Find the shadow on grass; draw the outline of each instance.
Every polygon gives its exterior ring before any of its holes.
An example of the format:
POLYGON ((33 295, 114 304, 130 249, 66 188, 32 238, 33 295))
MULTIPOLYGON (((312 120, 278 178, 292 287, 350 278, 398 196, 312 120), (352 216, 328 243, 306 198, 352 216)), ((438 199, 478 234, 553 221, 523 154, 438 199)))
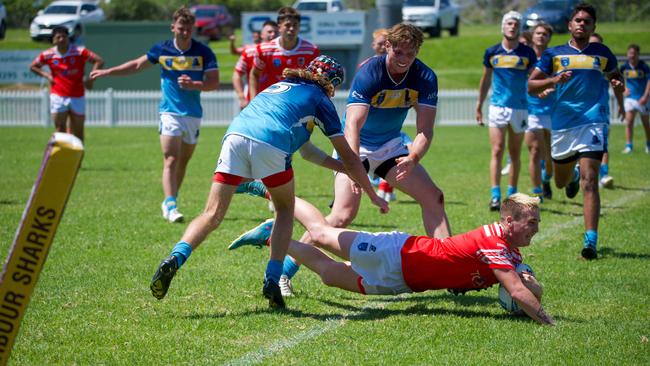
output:
POLYGON ((650 192, 650 188, 638 187, 629 187, 616 185, 615 188, 617 190, 629 191, 644 192, 650 192))
POLYGON ((650 259, 650 254, 648 253, 619 252, 612 248, 604 247, 598 250, 600 258, 607 257, 613 257, 623 259, 650 259))
POLYGON ((18 200, 13 200, 3 199, 1 200, 0 201, 0 205, 16 205, 20 203, 18 200))
MULTIPOLYGON (((492 318, 498 320, 525 322, 532 322, 534 321, 525 315, 517 315, 505 313, 494 314, 493 307, 498 305, 496 298, 485 296, 457 296, 446 293, 435 294, 435 295, 411 297, 377 297, 369 298, 365 306, 358 306, 325 299, 314 299, 330 307, 338 309, 342 312, 313 313, 294 308, 280 309, 259 308, 240 312, 222 312, 214 314, 192 314, 183 317, 187 319, 215 319, 229 317, 247 317, 256 315, 271 314, 285 315, 297 318, 307 318, 325 322, 344 320, 355 321, 371 321, 384 319, 394 316, 414 315, 431 316, 455 316, 465 318, 492 318), (456 302, 456 308, 433 306, 437 301, 451 301, 456 302), (402 309, 387 309, 386 307, 393 303, 412 303, 412 305, 402 309), (475 310, 466 308, 477 305, 484 306, 486 310, 475 310)), ((555 316, 555 320, 562 321, 580 322, 579 320, 555 316)), ((358 301, 359 298, 342 298, 342 300, 358 301)))

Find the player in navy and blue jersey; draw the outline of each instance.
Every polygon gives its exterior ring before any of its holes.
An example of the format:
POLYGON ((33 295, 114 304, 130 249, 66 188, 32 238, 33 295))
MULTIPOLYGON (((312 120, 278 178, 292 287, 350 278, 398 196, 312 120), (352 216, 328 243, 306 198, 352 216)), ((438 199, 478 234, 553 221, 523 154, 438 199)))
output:
POLYGON ((635 116, 638 111, 645 131, 646 141, 646 153, 650 153, 650 123, 649 119, 650 111, 650 68, 644 61, 639 59, 640 47, 635 44, 631 44, 627 50, 627 61, 621 66, 620 70, 624 77, 626 83, 625 102, 626 145, 623 153, 627 154, 633 152, 633 131, 635 116))
POLYGON ((165 198, 161 205, 163 218, 170 222, 183 222, 183 215, 178 211, 176 198, 184 177, 187 165, 194 151, 198 139, 201 120, 203 114, 200 102, 200 92, 214 90, 219 87, 219 76, 217 59, 209 47, 191 38, 194 26, 195 17, 188 8, 182 7, 174 13, 171 28, 174 38, 154 45, 145 55, 109 69, 93 71, 90 79, 106 76, 114 76, 129 75, 143 70, 155 64, 159 64, 161 69, 161 82, 162 98, 159 109, 160 113, 159 129, 160 139, 164 160, 162 182, 165 198))
POLYGON ((271 256, 266 269, 263 292, 271 307, 285 307, 279 284, 283 269, 283 263, 292 234, 295 201, 293 172, 291 164, 292 154, 307 143, 314 128, 318 127, 330 140, 342 159, 341 163, 321 152, 313 155, 309 160, 325 167, 348 172, 376 205, 385 213, 388 209, 387 203, 374 192, 361 162, 351 149, 344 137, 340 120, 330 99, 334 93, 334 87, 343 82, 343 70, 339 63, 327 56, 319 56, 308 65, 307 70, 286 69, 284 73, 285 80, 266 88, 236 117, 226 133, 223 142, 206 208, 187 228, 181 239, 173 248, 170 256, 162 261, 151 282, 151 290, 154 297, 160 299, 164 297, 177 270, 210 233, 218 227, 225 216, 231 200, 242 180, 261 179, 269 193, 275 209, 275 224, 271 234, 271 256))
POLYGON ((624 86, 621 75, 618 71, 616 58, 605 45, 598 43, 589 43, 589 37, 595 31, 596 12, 592 5, 582 3, 576 6, 568 24, 571 38, 567 44, 554 47, 545 51, 529 79, 529 92, 534 95, 554 88, 558 97, 551 111, 552 123, 552 157, 554 162, 555 182, 558 188, 566 188, 567 197, 574 198, 582 185, 584 193, 583 202, 585 229, 582 256, 587 259, 597 258, 597 235, 600 206, 598 179, 599 168, 603 153, 607 151, 608 95, 602 86, 603 77, 607 76, 621 105, 624 86), (579 164, 579 169, 574 169, 577 160, 579 164))
MULTIPOLYGON (((371 57, 359 67, 351 86, 344 123, 345 135, 351 147, 361 158, 371 175, 383 178, 393 186, 415 199, 421 206, 425 230, 429 236, 446 237, 451 234, 445 211, 442 191, 435 185, 426 171, 419 163, 426 153, 432 141, 438 96, 437 78, 434 72, 416 57, 423 40, 422 32, 415 26, 407 24, 397 24, 388 31, 385 44, 387 55, 371 57), (417 133, 409 149, 405 145, 400 132, 410 108, 415 108, 417 133)), ((361 193, 352 191, 350 178, 344 174, 337 174, 335 180, 335 197, 331 212, 326 219, 334 227, 345 227, 350 224, 357 214, 360 205, 361 193)))
POLYGON ((519 13, 512 11, 504 15, 502 21, 502 28, 503 38, 500 43, 489 48, 485 51, 483 60, 484 70, 479 87, 479 96, 476 107, 476 119, 479 126, 484 126, 482 107, 488 91, 492 86, 492 94, 489 107, 489 131, 491 146, 490 179, 491 189, 490 210, 498 211, 500 207, 501 196, 500 181, 501 163, 505 145, 506 131, 508 131, 508 146, 511 165, 508 183, 507 196, 516 193, 520 166, 521 146, 527 126, 528 112, 527 108, 526 85, 528 75, 537 59, 534 51, 529 47, 519 43, 522 17, 519 13))
MULTIPOLYGON (((550 153, 551 109, 555 101, 555 93, 550 92, 541 96, 527 94, 528 108, 528 125, 525 136, 525 140, 529 150, 529 173, 533 187, 531 192, 535 196, 541 196, 546 199, 552 198, 552 191, 550 182, 553 175, 552 159, 550 153)), ((539 59, 546 49, 551 39, 553 33, 553 29, 549 24, 541 23, 533 28, 531 46, 539 59)))

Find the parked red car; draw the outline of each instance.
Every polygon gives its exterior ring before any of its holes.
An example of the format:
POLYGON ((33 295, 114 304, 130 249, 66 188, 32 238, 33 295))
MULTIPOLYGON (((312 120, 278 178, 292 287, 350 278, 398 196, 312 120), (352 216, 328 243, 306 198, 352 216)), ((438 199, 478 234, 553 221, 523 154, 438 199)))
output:
POLYGON ((217 40, 225 35, 229 35, 232 31, 231 26, 233 18, 225 6, 221 5, 197 5, 190 8, 196 18, 195 26, 197 34, 207 37, 211 40, 217 40))

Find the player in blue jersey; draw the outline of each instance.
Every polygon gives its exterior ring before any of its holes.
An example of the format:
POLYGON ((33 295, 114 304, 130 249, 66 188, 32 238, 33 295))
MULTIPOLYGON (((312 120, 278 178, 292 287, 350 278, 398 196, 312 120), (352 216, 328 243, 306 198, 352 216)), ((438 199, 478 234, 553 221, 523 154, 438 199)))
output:
POLYGON ((203 112, 200 102, 200 92, 214 90, 219 87, 219 75, 216 57, 209 47, 192 39, 195 17, 188 8, 182 7, 174 13, 171 28, 174 38, 154 45, 145 55, 109 69, 93 71, 90 75, 93 80, 99 77, 129 75, 143 70, 155 64, 160 64, 162 97, 160 104, 160 119, 159 126, 160 140, 164 161, 162 176, 162 184, 165 198, 161 206, 164 219, 170 222, 183 222, 183 215, 178 211, 176 198, 184 177, 187 165, 194 151, 197 141, 203 112))
MULTIPOLYGON (((443 194, 419 162, 425 155, 432 141, 438 95, 437 78, 434 72, 416 57, 423 40, 422 32, 415 26, 408 24, 398 24, 389 29, 385 44, 387 55, 371 57, 359 67, 351 86, 344 124, 345 136, 353 150, 361 157, 370 174, 383 178, 393 186, 415 199, 421 206, 425 230, 429 236, 446 237, 451 234, 444 208, 443 194), (417 133, 410 147, 406 147, 401 135, 401 129, 410 108, 415 108, 417 133)), ((361 193, 352 191, 350 178, 345 174, 337 174, 335 180, 335 198, 331 213, 325 218, 334 227, 347 227, 356 216, 360 205, 361 193)))
POLYGON ((528 89, 531 94, 539 94, 548 89, 555 89, 557 98, 551 112, 552 124, 551 148, 555 174, 555 183, 558 188, 566 188, 567 197, 573 198, 582 186, 583 192, 583 208, 585 228, 582 255, 585 259, 595 259, 597 255, 597 234, 600 209, 600 200, 598 182, 599 168, 603 153, 607 151, 608 95, 602 86, 602 77, 607 76, 618 99, 622 101, 624 86, 621 75, 618 71, 616 58, 606 45, 598 43, 589 43, 589 37, 595 31, 596 13, 594 6, 582 3, 576 6, 567 25, 572 37, 568 43, 548 49, 544 52, 535 69, 529 78, 528 89), (574 169, 577 160, 580 169, 574 169))
POLYGON ((640 47, 635 44, 631 44, 627 50, 627 60, 620 70, 624 77, 626 82, 625 101, 626 144, 623 153, 628 154, 633 151, 633 133, 634 121, 638 111, 645 131, 646 141, 646 153, 650 153, 650 123, 649 119, 650 109, 650 68, 644 61, 639 59, 640 47))
POLYGON ((374 192, 361 162, 351 149, 343 135, 342 127, 335 108, 330 99, 334 93, 334 88, 343 82, 343 69, 339 63, 327 56, 319 56, 310 63, 306 70, 286 69, 283 74, 285 79, 265 89, 233 120, 224 138, 212 185, 204 212, 189 225, 181 239, 173 248, 170 256, 162 261, 151 282, 150 288, 154 297, 161 299, 166 295, 171 281, 179 267, 183 265, 193 251, 204 241, 208 234, 218 228, 226 213, 233 195, 242 180, 261 179, 269 193, 275 208, 275 225, 271 233, 271 253, 265 275, 263 294, 269 301, 269 306, 283 308, 285 304, 278 285, 292 232, 295 201, 293 171, 291 165, 291 156, 308 141, 314 128, 318 127, 327 136, 342 159, 342 164, 321 151, 321 159, 310 159, 323 166, 347 172, 383 212, 388 212, 388 204, 374 192))
POLYGON ((479 126, 484 126, 482 108, 488 91, 492 86, 492 95, 490 100, 488 122, 491 147, 490 176, 491 189, 490 210, 498 211, 500 207, 501 197, 500 179, 501 165, 505 144, 506 134, 508 135, 508 146, 511 165, 508 183, 507 196, 516 193, 520 166, 521 146, 527 126, 527 117, 526 82, 529 73, 537 59, 533 50, 529 47, 519 43, 522 17, 519 13, 512 11, 504 15, 502 21, 502 28, 503 38, 500 43, 489 48, 485 51, 483 63, 484 70, 479 87, 479 95, 476 107, 476 119, 479 126))
MULTIPOLYGON (((555 100, 555 93, 545 93, 541 95, 527 95, 528 109, 528 126, 525 135, 525 141, 529 150, 529 173, 533 187, 532 192, 533 196, 541 196, 548 199, 552 198, 552 191, 550 182, 553 174, 552 160, 550 154, 551 108, 555 100)), ((542 53, 546 50, 553 34, 553 30, 551 26, 542 22, 533 28, 532 33, 531 47, 535 52, 537 58, 541 57, 542 53)))

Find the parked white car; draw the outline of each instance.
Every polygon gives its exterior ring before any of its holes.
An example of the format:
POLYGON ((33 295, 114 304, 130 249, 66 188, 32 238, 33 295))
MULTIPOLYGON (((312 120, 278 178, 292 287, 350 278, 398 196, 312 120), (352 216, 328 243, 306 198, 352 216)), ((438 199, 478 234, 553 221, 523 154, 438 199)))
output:
POLYGON ((7 27, 7 23, 6 19, 7 17, 6 8, 3 3, 2 0, 0 0, 0 40, 5 38, 6 31, 7 27))
POLYGON ((460 8, 450 0, 404 0, 402 10, 403 21, 414 25, 420 28, 425 32, 429 33, 431 37, 439 37, 442 30, 447 29, 453 37, 458 35, 458 31, 460 18, 460 8))
POLYGON ((32 22, 30 26, 30 35, 33 40, 50 40, 53 28, 59 26, 65 26, 73 39, 82 34, 84 24, 89 23, 94 23, 103 21, 105 17, 103 10, 98 6, 96 2, 82 1, 79 0, 75 1, 54 1, 43 10, 39 11, 37 16, 32 22))
POLYGON ((345 10, 345 6, 341 0, 299 0, 294 3, 293 7, 300 12, 307 11, 332 12, 339 12, 345 10))

